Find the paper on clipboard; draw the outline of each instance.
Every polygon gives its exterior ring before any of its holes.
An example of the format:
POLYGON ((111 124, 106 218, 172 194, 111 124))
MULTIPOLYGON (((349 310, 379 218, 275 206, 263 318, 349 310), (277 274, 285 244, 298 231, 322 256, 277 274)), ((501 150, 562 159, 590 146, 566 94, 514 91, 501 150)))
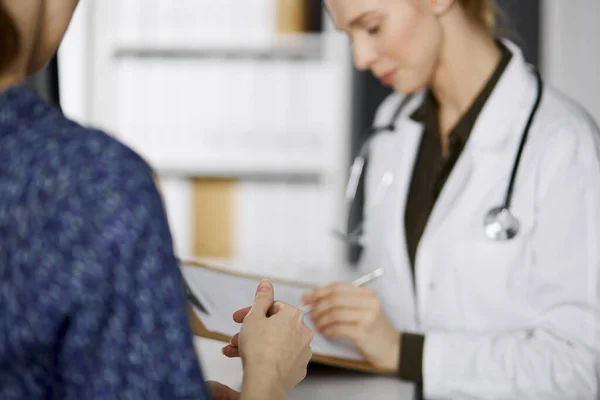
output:
MULTIPOLYGON (((196 307, 193 308, 194 313, 207 331, 228 337, 232 336, 239 331, 240 325, 233 321, 232 316, 235 311, 248 306, 252 304, 260 278, 241 274, 219 268, 203 266, 199 264, 192 265, 184 263, 181 268, 189 288, 202 304, 207 312, 203 312, 196 307)), ((350 343, 345 341, 328 339, 315 332, 311 346, 314 354, 325 357, 330 357, 352 361, 362 361, 362 357, 350 343)), ((299 285, 287 282, 272 280, 275 293, 275 299, 295 306, 299 308, 302 306, 301 296, 309 290, 309 286, 299 285)), ((307 314, 305 321, 306 325, 314 331, 314 328, 307 314)))

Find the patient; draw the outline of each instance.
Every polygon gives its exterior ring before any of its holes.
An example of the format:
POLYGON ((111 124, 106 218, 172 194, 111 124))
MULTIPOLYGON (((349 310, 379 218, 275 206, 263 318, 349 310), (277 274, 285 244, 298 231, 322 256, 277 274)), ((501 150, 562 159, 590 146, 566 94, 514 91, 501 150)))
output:
POLYGON ((64 399, 68 400, 121 399, 281 399, 304 378, 311 351, 312 332, 304 325, 302 312, 286 304, 274 303, 274 291, 269 281, 261 282, 252 307, 233 316, 242 325, 239 336, 223 350, 226 355, 241 357, 244 375, 241 394, 215 382, 205 383, 193 344, 179 272, 166 219, 150 168, 137 154, 102 132, 83 128, 48 106, 22 86, 26 76, 40 70, 55 53, 76 7, 77 0, 0 0, 0 400, 64 399))

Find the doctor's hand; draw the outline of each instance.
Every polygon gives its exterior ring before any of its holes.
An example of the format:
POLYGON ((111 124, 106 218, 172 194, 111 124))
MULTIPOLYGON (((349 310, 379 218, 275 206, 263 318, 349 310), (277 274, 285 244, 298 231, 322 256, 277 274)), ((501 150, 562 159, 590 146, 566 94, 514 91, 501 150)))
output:
POLYGON ((244 373, 244 382, 251 386, 254 379, 263 382, 269 382, 277 386, 281 385, 283 391, 288 392, 306 377, 307 366, 312 356, 311 344, 314 334, 304 323, 304 312, 286 303, 274 301, 274 289, 270 282, 265 280, 258 287, 253 305, 236 312, 233 317, 235 321, 242 324, 240 332, 232 337, 231 343, 223 348, 223 354, 229 357, 241 357, 244 373))
POLYGON ((303 296, 304 305, 312 305, 312 310, 310 316, 316 330, 325 337, 350 340, 367 361, 377 367, 392 371, 396 371, 398 367, 400 344, 400 333, 394 328, 386 317, 381 303, 372 289, 367 287, 357 287, 351 284, 343 283, 335 283, 325 287, 317 289, 310 293, 303 296))

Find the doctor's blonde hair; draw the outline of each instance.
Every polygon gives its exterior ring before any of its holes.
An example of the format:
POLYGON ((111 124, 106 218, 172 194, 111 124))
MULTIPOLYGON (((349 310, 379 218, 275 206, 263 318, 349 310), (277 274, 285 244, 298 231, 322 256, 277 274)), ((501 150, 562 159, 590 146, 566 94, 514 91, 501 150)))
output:
POLYGON ((491 36, 495 36, 496 24, 496 18, 499 10, 494 0, 458 0, 459 3, 472 22, 479 28, 491 36))

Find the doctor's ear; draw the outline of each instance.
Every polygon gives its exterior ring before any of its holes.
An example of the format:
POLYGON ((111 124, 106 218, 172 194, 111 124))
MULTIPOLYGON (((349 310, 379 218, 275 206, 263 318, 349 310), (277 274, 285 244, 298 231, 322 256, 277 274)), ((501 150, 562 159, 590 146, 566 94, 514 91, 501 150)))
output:
POLYGON ((445 13, 450 10, 452 6, 456 3, 456 0, 426 0, 428 4, 429 8, 429 9, 434 15, 439 16, 443 15, 445 13))

